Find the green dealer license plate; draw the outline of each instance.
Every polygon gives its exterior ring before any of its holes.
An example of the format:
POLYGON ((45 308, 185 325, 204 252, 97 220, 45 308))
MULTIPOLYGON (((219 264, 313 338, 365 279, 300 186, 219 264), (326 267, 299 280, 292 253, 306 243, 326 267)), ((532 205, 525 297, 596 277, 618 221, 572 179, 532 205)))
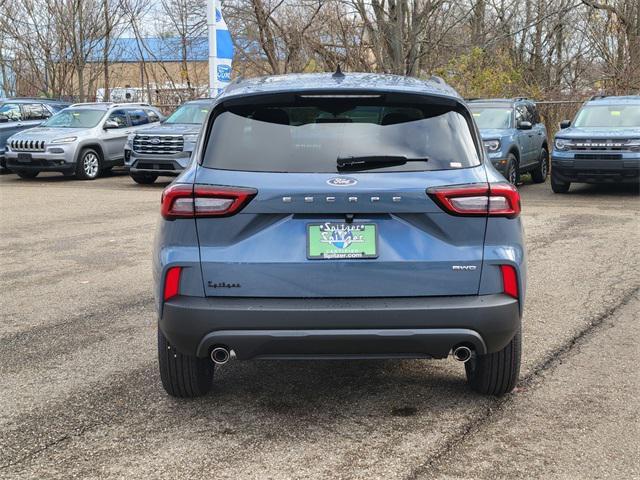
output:
POLYGON ((375 224, 339 223, 325 223, 321 224, 308 224, 307 229, 307 258, 312 259, 356 259, 377 258, 377 229, 375 224))

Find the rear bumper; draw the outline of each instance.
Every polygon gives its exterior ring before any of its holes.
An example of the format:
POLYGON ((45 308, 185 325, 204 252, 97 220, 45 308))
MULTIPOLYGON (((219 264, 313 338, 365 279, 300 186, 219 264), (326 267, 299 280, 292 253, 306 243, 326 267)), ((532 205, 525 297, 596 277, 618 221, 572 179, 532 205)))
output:
POLYGON ((564 158, 552 157, 552 170, 555 177, 564 182, 587 183, 637 183, 640 179, 640 158, 601 159, 595 158, 591 159, 569 158, 564 158))
POLYGON ((418 358, 422 357, 445 358, 454 346, 461 344, 473 346, 478 353, 494 352, 503 349, 520 327, 519 302, 503 294, 477 296, 435 297, 332 299, 224 298, 178 297, 165 303, 159 322, 159 327, 172 345, 183 353, 205 357, 214 346, 222 345, 234 350, 238 359, 265 358, 374 358, 397 357, 418 358))

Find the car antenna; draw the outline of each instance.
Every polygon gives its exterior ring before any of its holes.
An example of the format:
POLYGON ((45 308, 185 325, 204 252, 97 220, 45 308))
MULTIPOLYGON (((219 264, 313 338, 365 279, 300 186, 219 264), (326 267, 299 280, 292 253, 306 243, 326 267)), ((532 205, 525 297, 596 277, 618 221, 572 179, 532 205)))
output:
POLYGON ((332 77, 335 78, 344 78, 345 76, 345 75, 341 70, 340 64, 337 64, 337 67, 335 73, 333 73, 332 77))

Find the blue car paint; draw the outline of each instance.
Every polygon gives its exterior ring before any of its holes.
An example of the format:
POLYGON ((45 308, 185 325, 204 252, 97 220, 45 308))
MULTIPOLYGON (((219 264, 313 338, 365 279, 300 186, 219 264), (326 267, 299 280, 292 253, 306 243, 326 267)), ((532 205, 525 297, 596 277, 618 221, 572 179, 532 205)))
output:
MULTIPOLYGON (((502 175, 506 177, 509 154, 515 155, 519 163, 519 172, 523 173, 537 167, 540 161, 540 156, 543 149, 548 151, 546 126, 540 121, 532 123, 531 130, 516 129, 515 113, 512 113, 510 128, 479 128, 483 142, 497 139, 501 144, 496 151, 486 151, 488 158, 492 164, 502 175)), ((496 107, 513 108, 518 105, 534 105, 530 100, 478 99, 468 103, 472 110, 474 106, 483 107, 496 107)))
MULTIPOLYGON (((226 219, 161 219, 157 230, 153 261, 156 304, 160 318, 163 313, 162 287, 167 270, 173 266, 183 266, 179 295, 187 297, 277 298, 396 297, 491 296, 504 291, 499 265, 511 265, 516 268, 520 294, 518 306, 522 315, 526 285, 526 257, 520 218, 454 217, 441 210, 425 193, 428 187, 505 181, 502 175, 487 161, 478 130, 471 124, 482 165, 476 167, 440 171, 383 173, 356 172, 345 175, 358 180, 358 184, 347 188, 327 185, 327 179, 342 175, 224 171, 206 168, 194 162, 172 184, 203 184, 256 188, 259 194, 239 213, 226 219), (305 255, 305 225, 311 221, 344 220, 344 213, 355 213, 359 222, 377 222, 380 226, 380 251, 377 260, 309 261, 305 255), (209 281, 243 282, 242 291, 208 288, 209 281), (362 202, 355 206, 344 201, 347 195, 381 197, 380 203, 362 202), (336 203, 308 204, 301 200, 303 196, 323 197, 327 195, 336 196, 336 203), (458 263, 479 267, 454 277, 450 267, 458 263), (391 193, 403 195, 405 201, 400 206, 388 200, 391 193), (294 201, 285 205, 282 196, 291 196, 294 201)), ((326 75, 295 75, 248 81, 230 87, 217 99, 216 104, 239 97, 287 92, 321 91, 325 89, 344 91, 402 92, 443 98, 466 109, 457 93, 439 81, 426 82, 384 75, 347 75, 346 79, 327 82, 326 75)), ((196 151, 196 158, 202 156, 202 135, 196 151)))
MULTIPOLYGON (((604 183, 626 181, 632 183, 638 182, 640 178, 640 147, 635 151, 620 149, 611 152, 601 151, 594 151, 590 153, 596 157, 590 158, 579 158, 588 152, 584 150, 558 150, 555 145, 556 139, 596 142, 613 142, 621 140, 635 139, 640 140, 640 125, 630 128, 581 128, 572 126, 559 130, 554 137, 554 146, 551 154, 552 168, 552 174, 564 182, 587 183, 604 183), (608 158, 612 154, 619 158, 608 158)), ((640 96, 611 97, 597 98, 587 102, 582 106, 595 105, 636 105, 640 107, 640 96)))

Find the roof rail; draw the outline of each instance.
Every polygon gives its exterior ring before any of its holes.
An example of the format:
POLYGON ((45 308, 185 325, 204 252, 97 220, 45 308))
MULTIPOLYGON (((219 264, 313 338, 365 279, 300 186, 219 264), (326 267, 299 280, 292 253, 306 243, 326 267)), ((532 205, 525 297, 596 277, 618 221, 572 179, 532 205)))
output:
POLYGON ((114 103, 113 105, 114 107, 131 106, 137 105, 138 106, 150 106, 150 104, 145 102, 126 102, 122 103, 114 103))
POLYGON ((92 105, 99 105, 108 106, 113 104, 113 102, 77 102, 79 103, 74 103, 70 106, 77 107, 75 106, 92 105))
POLYGON ((589 100, 594 100, 598 99, 605 98, 609 95, 603 94, 595 94, 597 95, 593 95, 589 100))
POLYGON ((525 96, 517 96, 519 97, 515 97, 511 100, 515 101, 532 100, 529 97, 525 96))

